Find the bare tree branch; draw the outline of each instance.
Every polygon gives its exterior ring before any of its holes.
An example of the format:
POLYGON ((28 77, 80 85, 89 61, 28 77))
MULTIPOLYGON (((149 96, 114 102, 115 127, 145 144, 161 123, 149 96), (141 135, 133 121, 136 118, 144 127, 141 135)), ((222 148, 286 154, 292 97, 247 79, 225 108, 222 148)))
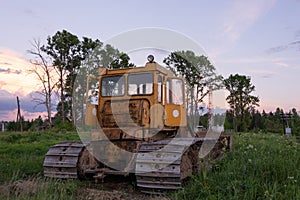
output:
POLYGON ((27 72, 34 74, 40 82, 42 87, 42 90, 35 93, 39 95, 39 97, 33 97, 33 101, 37 103, 37 107, 39 105, 45 105, 47 110, 47 118, 50 126, 51 122, 52 107, 53 106, 52 101, 53 95, 54 95, 56 91, 55 90, 57 87, 57 81, 54 74, 53 73, 55 72, 55 68, 50 64, 50 59, 42 52, 41 48, 42 46, 39 40, 34 39, 31 43, 33 49, 29 50, 28 49, 28 53, 32 55, 34 58, 30 61, 32 64, 31 69, 27 72))

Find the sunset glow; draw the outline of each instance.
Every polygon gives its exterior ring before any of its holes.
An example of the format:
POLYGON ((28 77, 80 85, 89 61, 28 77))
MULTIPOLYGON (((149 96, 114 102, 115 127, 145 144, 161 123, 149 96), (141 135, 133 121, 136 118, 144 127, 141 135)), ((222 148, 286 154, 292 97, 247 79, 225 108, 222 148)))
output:
POLYGON ((0 49, 0 76, 1 76, 0 83, 0 89, 5 90, 13 94, 26 95, 32 92, 40 89, 40 83, 34 74, 30 74, 28 70, 33 66, 30 62, 23 58, 18 53, 13 51, 0 49))
MULTIPOLYGON (((300 41, 299 9, 300 1, 294 0, 288 2, 275 0, 231 1, 221 1, 217 3, 202 1, 183 2, 177 1, 153 1, 155 8, 147 6, 139 1, 126 2, 120 1, 117 6, 123 9, 116 11, 116 4, 110 1, 104 2, 92 1, 88 4, 83 2, 74 2, 71 9, 64 9, 71 6, 67 1, 52 1, 17 3, 10 1, 3 2, 0 9, 0 24, 3 28, 0 39, 0 120, 15 120, 16 96, 20 96, 23 111, 26 119, 46 111, 43 107, 36 108, 31 96, 36 91, 41 89, 40 83, 34 75, 28 73, 31 66, 28 50, 32 48, 31 41, 38 38, 44 46, 47 42, 47 37, 52 36, 58 31, 65 29, 80 38, 85 37, 104 42, 121 33, 132 30, 148 27, 155 27, 174 31, 182 34, 191 39, 204 49, 208 57, 216 68, 217 73, 226 78, 231 74, 238 74, 250 76, 255 89, 254 95, 260 97, 260 106, 257 110, 274 111, 278 107, 283 109, 287 112, 293 108, 300 110, 300 95, 299 91, 300 79, 300 61, 299 57, 300 41), (120 24, 120 20, 127 22, 120 24)), ((131 45, 134 41, 124 41, 131 45)), ((218 102, 218 97, 214 97, 214 101, 218 102)), ((160 37, 156 37, 158 45, 160 37)), ((155 37, 151 35, 146 37, 155 37)), ((137 49, 128 49, 132 51, 137 49)))

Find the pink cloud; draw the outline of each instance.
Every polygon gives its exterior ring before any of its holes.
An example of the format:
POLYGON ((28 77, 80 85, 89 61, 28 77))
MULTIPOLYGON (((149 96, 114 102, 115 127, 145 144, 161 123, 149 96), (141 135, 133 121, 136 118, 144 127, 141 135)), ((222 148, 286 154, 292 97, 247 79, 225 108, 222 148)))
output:
MULTIPOLYGON (((16 121, 17 117, 17 109, 13 109, 15 110, 5 111, 0 111, 0 121, 16 121)), ((25 111, 21 109, 21 115, 24 116, 25 121, 35 119, 39 117, 40 116, 44 119, 46 118, 47 112, 33 112, 25 111)))
POLYGON ((0 88, 1 90, 3 86, 6 85, 6 82, 2 81, 0 81, 0 88))

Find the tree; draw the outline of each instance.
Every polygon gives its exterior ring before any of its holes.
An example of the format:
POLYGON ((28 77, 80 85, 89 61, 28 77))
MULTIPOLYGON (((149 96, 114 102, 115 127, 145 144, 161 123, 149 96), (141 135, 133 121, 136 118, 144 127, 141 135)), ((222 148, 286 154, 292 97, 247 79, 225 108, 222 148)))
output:
POLYGON ((231 75, 226 79, 224 81, 225 88, 229 91, 229 95, 226 99, 229 104, 231 109, 233 110, 234 122, 234 127, 235 131, 245 131, 247 128, 247 115, 250 116, 249 113, 254 110, 255 106, 259 106, 259 98, 256 96, 251 95, 251 93, 255 90, 255 86, 251 84, 251 78, 243 75, 235 74, 236 75, 231 75))
POLYGON ((232 110, 227 110, 226 112, 226 116, 225 120, 224 125, 225 130, 233 130, 234 128, 234 124, 233 126, 234 122, 233 124, 234 119, 233 112, 232 110))
MULTIPOLYGON (((222 88, 222 83, 223 77, 216 74, 215 67, 211 63, 207 57, 203 55, 196 56, 194 52, 190 51, 175 51, 170 54, 167 58, 165 58, 163 62, 167 65, 170 70, 174 72, 175 75, 181 75, 185 79, 187 88, 186 90, 187 94, 186 94, 188 102, 187 107, 190 115, 194 115, 195 116, 199 115, 198 106, 203 100, 205 96, 209 93, 209 90, 216 90, 222 88)), ((196 126, 198 122, 193 122, 192 127, 196 126)))
POLYGON ((54 36, 47 38, 47 45, 42 46, 42 50, 53 58, 53 64, 59 75, 60 102, 57 107, 58 111, 57 115, 61 116, 63 120, 68 116, 73 120, 73 114, 78 112, 71 112, 73 104, 73 91, 84 93, 86 85, 80 85, 74 88, 75 77, 83 70, 87 74, 97 74, 97 70, 99 67, 116 68, 123 68, 134 67, 133 63, 129 63, 130 59, 128 55, 119 51, 110 45, 104 45, 97 39, 93 40, 84 36, 81 41, 77 36, 72 34, 65 30, 62 31, 58 31, 54 36), (82 69, 83 62, 87 68, 82 69))
POLYGON ((57 78, 55 78, 53 65, 50 64, 49 58, 45 56, 42 50, 42 46, 39 40, 35 40, 31 43, 33 48, 34 49, 28 50, 29 54, 33 55, 35 57, 30 61, 33 65, 29 71, 31 73, 35 74, 37 78, 40 82, 42 87, 42 90, 37 92, 39 96, 33 98, 33 101, 37 102, 38 105, 42 104, 45 105, 47 112, 47 120, 49 124, 49 127, 51 127, 52 121, 51 117, 52 113, 52 98, 54 91, 55 93, 55 88, 57 84, 57 78))
POLYGON ((258 110, 253 110, 251 113, 250 118, 251 116, 251 124, 249 128, 251 130, 262 130, 263 128, 262 116, 258 110))
POLYGON ((93 73, 93 70, 97 70, 99 67, 111 69, 112 69, 132 68, 136 66, 134 64, 129 62, 130 61, 130 57, 125 53, 119 51, 119 50, 108 44, 104 45, 103 47, 103 43, 99 43, 99 45, 95 48, 86 56, 84 62, 86 67, 87 66, 88 67, 87 71, 93 73))
POLYGON ((297 134, 298 136, 300 133, 300 116, 298 114, 297 110, 294 108, 293 107, 291 114, 292 112, 292 126, 293 132, 297 134))
MULTIPOLYGON (((85 59, 96 49, 103 44, 97 39, 95 40, 85 37, 84 36, 81 42, 80 40, 80 47, 79 51, 80 59, 80 65, 77 66, 72 68, 68 69, 68 72, 66 80, 66 94, 67 102, 66 102, 64 107, 67 107, 67 110, 65 110, 67 116, 70 116, 70 118, 74 120, 74 124, 77 122, 74 119, 78 117, 76 116, 77 112, 73 111, 74 102, 73 98, 77 95, 73 95, 73 91, 78 92, 79 87, 75 88, 74 83, 76 78, 82 69, 82 64, 85 59)), ((81 90, 84 95, 85 93, 86 81, 80 87, 81 90)), ((57 107, 60 111, 62 107, 62 102, 57 107)), ((94 70, 95 72, 97 68, 94 65, 94 70)), ((83 101, 84 100, 83 96, 81 96, 81 100, 83 101)))
POLYGON ((136 66, 132 63, 129 63, 130 59, 130 58, 127 54, 123 53, 120 53, 120 54, 119 58, 116 58, 116 59, 112 61, 111 66, 111 68, 115 69, 122 68, 132 68, 136 66))
POLYGON ((77 36, 72 34, 65 30, 59 31, 52 37, 48 37, 47 41, 47 45, 42 47, 41 49, 53 58, 53 65, 58 73, 59 77, 60 100, 61 102, 61 115, 63 122, 66 116, 65 113, 65 98, 66 100, 65 91, 65 86, 70 91, 72 90, 71 86, 72 78, 67 79, 67 83, 65 85, 65 79, 67 76, 71 77, 74 75, 74 71, 79 67, 82 59, 80 52, 81 50, 81 46, 80 41, 77 36))

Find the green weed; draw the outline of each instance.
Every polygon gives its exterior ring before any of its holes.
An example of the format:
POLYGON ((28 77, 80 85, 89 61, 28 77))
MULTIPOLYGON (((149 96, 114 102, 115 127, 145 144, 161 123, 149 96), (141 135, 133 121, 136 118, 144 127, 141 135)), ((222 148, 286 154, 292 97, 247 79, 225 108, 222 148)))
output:
MULTIPOLYGON (((233 151, 226 154, 224 158, 215 164, 210 171, 205 171, 191 177, 190 184, 180 190, 168 194, 174 199, 207 199, 211 200, 222 199, 300 199, 300 141, 293 137, 289 137, 273 134, 242 133, 234 135, 233 151)), ((52 179, 46 179, 42 177, 44 156, 52 144, 63 141, 79 141, 78 135, 74 132, 69 132, 59 133, 43 131, 44 132, 20 133, 8 133, 0 134, 0 199, 78 199, 83 198, 82 189, 82 185, 87 183, 76 180, 69 180, 65 181, 52 179), (17 189, 23 185, 29 184, 32 192, 21 191, 17 189), (8 189, 1 187, 8 185, 8 189)))
POLYGON ((272 134, 263 134, 243 133, 239 135, 235 135, 234 140, 233 151, 217 164, 217 170, 212 170, 205 176, 200 174, 192 178, 190 185, 183 189, 174 193, 173 199, 263 199, 300 199, 300 175, 299 171, 300 161, 300 145, 294 137, 288 137, 272 134))
POLYGON ((43 132, 37 133, 31 132, 33 133, 10 133, 0 134, 0 184, 9 181, 12 177, 17 176, 21 179, 30 176, 43 173, 43 162, 45 155, 51 146, 59 142, 64 141, 79 141, 78 134, 73 132, 69 133, 63 133, 43 132))

